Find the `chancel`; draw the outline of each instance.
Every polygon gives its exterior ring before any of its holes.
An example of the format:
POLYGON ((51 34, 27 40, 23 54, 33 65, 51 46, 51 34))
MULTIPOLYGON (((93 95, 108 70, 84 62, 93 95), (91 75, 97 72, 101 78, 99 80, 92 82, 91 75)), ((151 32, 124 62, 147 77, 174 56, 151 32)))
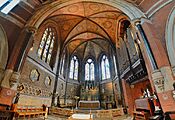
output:
POLYGON ((51 120, 55 119, 84 120, 130 120, 134 119, 155 120, 168 120, 175 119, 175 43, 175 1, 173 0, 0 0, 0 119, 46 119, 51 120))

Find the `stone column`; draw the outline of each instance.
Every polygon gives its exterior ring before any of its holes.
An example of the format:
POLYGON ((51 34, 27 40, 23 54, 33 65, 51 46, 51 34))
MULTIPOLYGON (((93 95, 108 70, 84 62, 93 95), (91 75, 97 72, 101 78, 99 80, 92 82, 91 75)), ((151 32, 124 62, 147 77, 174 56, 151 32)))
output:
POLYGON ((145 64, 147 70, 148 76, 150 80, 151 86, 154 92, 155 90, 154 85, 152 79, 151 81, 152 74, 151 74, 153 70, 156 70, 157 69, 157 65, 155 60, 150 46, 147 38, 142 28, 140 23, 141 23, 140 19, 137 19, 133 21, 132 20, 131 25, 133 36, 132 36, 134 40, 138 43, 138 46, 140 46, 140 52, 142 53, 145 64), (137 28, 137 24, 139 26, 141 30, 139 32, 138 26, 137 28))
MULTIPOLYGON (((134 21, 133 20, 132 25, 134 29, 135 27, 136 33, 137 31, 141 38, 141 41, 139 42, 144 43, 142 45, 144 46, 146 54, 147 54, 147 57, 151 65, 153 71, 154 70, 158 68, 158 67, 152 51, 151 47, 146 35, 145 34, 145 33, 140 23, 141 23, 140 19, 138 19, 134 21)), ((138 36, 136 36, 136 37, 140 37, 138 36)), ((140 38, 135 38, 138 39, 140 38)))
POLYGON ((161 104, 161 106, 164 112, 171 111, 175 111, 175 107, 171 107, 175 105, 175 100, 173 98, 172 94, 173 88, 173 84, 175 81, 174 81, 172 72, 170 66, 165 66, 163 67, 162 67, 158 70, 153 71, 152 75, 152 79, 158 96, 159 100, 161 104))
POLYGON ((19 36, 19 39, 14 48, 14 49, 17 48, 17 52, 15 49, 13 52, 11 56, 10 55, 10 60, 8 61, 13 61, 14 58, 14 62, 10 62, 7 64, 10 64, 7 68, 4 73, 4 76, 1 82, 1 87, 9 88, 15 90, 17 90, 17 85, 19 81, 20 75, 20 70, 22 66, 23 61, 24 63, 25 56, 28 52, 29 49, 31 45, 30 43, 32 42, 31 37, 35 32, 35 28, 31 27, 26 27, 28 28, 25 28, 23 32, 21 34, 21 39, 19 36), (21 44, 21 42, 22 42, 24 43, 21 44), (19 41, 20 43, 18 43, 19 41), (17 45, 19 44, 19 46, 17 45), (25 34, 22 34, 23 33, 25 34))
POLYGON ((11 55, 10 56, 9 61, 7 67, 7 69, 2 72, 0 71, 1 75, 3 73, 3 77, 1 76, 2 78, 0 85, 1 90, 0 91, 0 104, 12 105, 11 104, 14 98, 16 92, 20 77, 20 70, 22 67, 22 63, 23 63, 27 53, 28 53, 29 48, 31 45, 32 39, 31 41, 31 36, 32 36, 34 32, 34 28, 32 27, 26 27, 21 33, 19 38, 15 45, 14 49, 11 55))
MULTIPOLYGON (((141 42, 142 48, 145 52, 144 53, 147 65, 148 75, 151 83, 154 90, 157 94, 163 111, 165 112, 170 111, 175 111, 175 107, 171 107, 175 105, 175 101, 174 101, 172 96, 173 86, 173 82, 175 82, 173 77, 173 73, 170 67, 166 62, 166 59, 162 58, 162 63, 160 59, 160 58, 156 56, 158 53, 163 55, 165 57, 164 54, 164 52, 160 43, 156 43, 159 42, 156 38, 148 36, 151 34, 151 33, 146 36, 145 31, 144 33, 141 23, 140 25, 140 20, 135 20, 134 23, 136 32, 139 32, 141 38, 141 42), (153 46, 155 46, 150 44, 159 44, 157 45, 158 46, 154 45, 158 48, 153 48, 153 46), (151 41, 146 38, 152 38, 151 41), (149 43, 152 41, 154 41, 154 43, 149 43), (153 49, 155 50, 153 51, 152 51, 153 49), (156 51, 159 50, 161 51, 156 51), (153 53, 154 52, 154 55, 153 53)), ((152 32, 151 30, 150 32, 152 32)), ((162 55, 158 55, 160 56, 162 55)))

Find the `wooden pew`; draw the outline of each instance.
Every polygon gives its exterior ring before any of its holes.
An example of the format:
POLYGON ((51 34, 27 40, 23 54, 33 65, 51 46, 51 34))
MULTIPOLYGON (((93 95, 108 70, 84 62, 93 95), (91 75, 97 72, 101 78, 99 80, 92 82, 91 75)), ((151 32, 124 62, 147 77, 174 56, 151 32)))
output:
POLYGON ((152 102, 149 98, 144 98, 142 99, 136 99, 135 102, 135 110, 133 112, 133 116, 134 120, 139 120, 143 119, 144 120, 148 120, 150 116, 152 116, 154 112, 154 106, 152 102))
POLYGON ((14 104, 13 107, 14 113, 15 111, 14 117, 17 118, 21 117, 25 118, 28 117, 28 118, 32 117, 36 117, 41 116, 39 115, 45 116, 46 112, 47 112, 45 108, 43 107, 45 106, 39 107, 41 106, 28 106, 18 105, 14 104))
POLYGON ((13 119, 14 111, 10 110, 0 110, 0 120, 12 120, 13 119))

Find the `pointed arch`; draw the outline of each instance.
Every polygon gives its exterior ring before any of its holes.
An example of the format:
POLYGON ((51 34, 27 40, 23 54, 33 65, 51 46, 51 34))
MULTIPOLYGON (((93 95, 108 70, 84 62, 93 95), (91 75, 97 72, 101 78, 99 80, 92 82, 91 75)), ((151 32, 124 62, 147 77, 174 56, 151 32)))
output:
POLYGON ((166 39, 166 45, 168 53, 168 55, 170 62, 170 63, 173 68, 173 72, 175 76, 175 7, 174 7, 171 12, 167 21, 166 27, 166 31, 165 35, 166 39))

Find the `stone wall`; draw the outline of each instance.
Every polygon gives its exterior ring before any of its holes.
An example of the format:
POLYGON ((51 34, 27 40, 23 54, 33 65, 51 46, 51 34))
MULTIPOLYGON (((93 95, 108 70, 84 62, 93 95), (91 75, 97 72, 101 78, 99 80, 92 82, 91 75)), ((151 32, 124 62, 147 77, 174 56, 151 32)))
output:
POLYGON ((33 61, 29 58, 25 61, 25 62, 21 75, 21 77, 19 87, 24 87, 24 89, 20 92, 21 94, 19 101, 19 104, 23 104, 36 105, 40 104, 41 105, 45 103, 42 101, 45 101, 48 106, 52 105, 51 104, 51 101, 53 93, 53 89, 55 81, 55 75, 46 69, 41 66, 37 63, 33 61), (30 76, 32 70, 37 70, 39 75, 38 80, 34 81, 33 81, 30 76), (50 79, 50 83, 46 78, 47 77, 51 78, 50 79), (25 99, 26 97, 30 99, 25 99), (43 102, 39 102, 40 101, 41 101, 43 102), (47 83, 49 82, 49 84, 47 83))

